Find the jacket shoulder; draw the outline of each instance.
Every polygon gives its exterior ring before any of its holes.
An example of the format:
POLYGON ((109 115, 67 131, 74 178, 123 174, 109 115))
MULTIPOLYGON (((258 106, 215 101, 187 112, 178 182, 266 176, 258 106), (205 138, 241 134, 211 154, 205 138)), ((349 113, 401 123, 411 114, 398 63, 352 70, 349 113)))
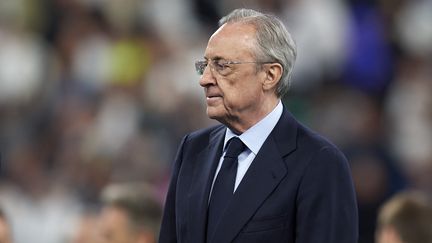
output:
POLYGON ((332 142, 325 137, 311 129, 301 124, 298 127, 298 143, 301 144, 305 145, 311 149, 317 151, 322 149, 325 148, 333 150, 339 151, 339 148, 332 142))

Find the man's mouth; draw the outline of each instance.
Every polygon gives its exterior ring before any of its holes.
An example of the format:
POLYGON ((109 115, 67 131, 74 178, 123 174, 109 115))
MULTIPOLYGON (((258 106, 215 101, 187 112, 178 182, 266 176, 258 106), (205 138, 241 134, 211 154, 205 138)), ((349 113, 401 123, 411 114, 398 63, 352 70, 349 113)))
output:
POLYGON ((219 98, 223 97, 219 94, 206 94, 206 97, 207 99, 212 98, 219 98))

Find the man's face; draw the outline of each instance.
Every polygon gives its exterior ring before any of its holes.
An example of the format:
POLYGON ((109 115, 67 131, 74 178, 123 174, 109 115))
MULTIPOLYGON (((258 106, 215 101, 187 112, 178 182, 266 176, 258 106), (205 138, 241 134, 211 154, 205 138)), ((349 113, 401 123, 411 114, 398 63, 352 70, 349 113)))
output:
POLYGON ((247 123, 258 116, 262 115, 262 103, 264 100, 262 84, 266 74, 262 69, 258 68, 256 63, 231 64, 226 66, 223 72, 218 72, 216 67, 212 68, 212 60, 220 60, 222 63, 226 61, 243 62, 255 62, 264 60, 256 60, 254 52, 256 46, 255 33, 255 28, 251 25, 240 23, 232 23, 224 25, 215 32, 210 39, 207 46, 204 57, 209 63, 204 72, 200 80, 200 85, 204 87, 207 105, 207 113, 210 118, 215 119, 229 126, 234 122, 247 123))
POLYGON ((0 219, 0 243, 9 243, 11 242, 10 237, 10 230, 8 225, 1 217, 0 219))
POLYGON ((127 213, 123 210, 119 208, 115 207, 107 207, 102 210, 100 217, 100 235, 99 240, 100 238, 100 243, 133 243, 135 236, 130 227, 130 222, 128 218, 127 213))

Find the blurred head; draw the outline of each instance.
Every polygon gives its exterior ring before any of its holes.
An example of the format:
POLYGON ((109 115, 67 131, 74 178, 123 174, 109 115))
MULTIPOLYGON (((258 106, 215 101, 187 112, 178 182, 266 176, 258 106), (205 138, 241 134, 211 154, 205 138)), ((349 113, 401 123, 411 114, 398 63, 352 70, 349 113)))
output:
POLYGON ((237 9, 220 20, 220 28, 210 37, 204 56, 204 60, 196 64, 198 73, 202 74, 199 84, 204 87, 207 100, 207 112, 210 118, 218 120, 237 132, 242 132, 261 119, 272 110, 284 93, 288 90, 290 77, 296 56, 296 47, 290 35, 280 20, 273 16, 246 9, 237 9))
POLYGON ((0 208, 0 243, 9 243, 13 242, 11 241, 10 228, 5 216, 2 210, 0 208))
POLYGON ((157 234, 159 231, 159 226, 162 212, 159 204, 153 197, 151 192, 145 185, 137 184, 125 184, 121 185, 112 185, 106 188, 103 192, 102 197, 104 205, 100 215, 100 243, 155 243, 157 234))
POLYGON ((70 243, 99 243, 98 239, 101 237, 98 234, 97 230, 94 229, 98 227, 98 214, 88 211, 89 212, 84 212, 81 216, 76 225, 75 231, 72 234, 70 243))
POLYGON ((376 243, 421 243, 432 242, 432 208, 431 201, 419 193, 407 193, 401 193, 392 198, 386 203, 384 204, 379 213, 376 235, 376 243))

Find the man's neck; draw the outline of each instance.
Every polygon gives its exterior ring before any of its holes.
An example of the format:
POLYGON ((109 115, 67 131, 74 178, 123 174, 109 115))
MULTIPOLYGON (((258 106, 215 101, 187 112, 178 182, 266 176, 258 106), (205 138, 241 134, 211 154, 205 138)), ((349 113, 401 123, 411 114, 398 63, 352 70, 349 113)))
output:
POLYGON ((239 135, 246 131, 260 121, 276 108, 275 107, 279 104, 280 100, 279 98, 272 100, 269 102, 264 103, 263 106, 261 106, 259 111, 256 111, 241 118, 233 118, 232 120, 220 121, 218 121, 225 125, 235 133, 239 135))

